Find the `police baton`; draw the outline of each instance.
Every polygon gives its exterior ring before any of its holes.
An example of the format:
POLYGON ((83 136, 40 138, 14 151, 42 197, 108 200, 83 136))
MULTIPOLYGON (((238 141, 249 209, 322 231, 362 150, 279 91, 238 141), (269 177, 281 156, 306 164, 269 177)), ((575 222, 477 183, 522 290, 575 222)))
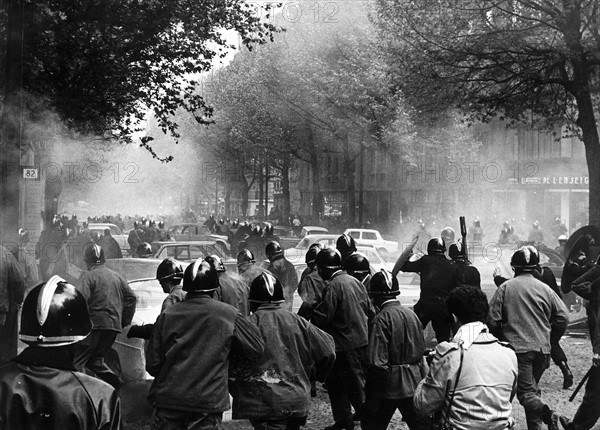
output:
POLYGON ((592 366, 587 372, 576 388, 572 394, 569 399, 569 402, 572 402, 582 387, 589 378, 591 374, 592 370, 594 366, 592 366))

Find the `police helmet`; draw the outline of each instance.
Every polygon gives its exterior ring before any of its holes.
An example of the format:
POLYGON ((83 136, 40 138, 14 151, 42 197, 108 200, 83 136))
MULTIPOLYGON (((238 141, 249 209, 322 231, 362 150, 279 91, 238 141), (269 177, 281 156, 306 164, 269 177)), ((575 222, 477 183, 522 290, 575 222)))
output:
POLYGON ((559 235, 558 239, 559 243, 563 244, 560 242, 566 242, 568 239, 566 235, 562 234, 563 235, 559 235))
POLYGON ((451 244, 448 250, 449 257, 453 260, 461 259, 463 256, 457 244, 451 244))
POLYGON ((166 281, 170 283, 178 284, 183 277, 183 270, 181 264, 177 261, 171 258, 165 258, 159 265, 157 269, 156 276, 157 280, 162 281, 166 281))
POLYGON ((243 249, 238 253, 237 258, 237 264, 239 265, 245 263, 254 263, 255 261, 255 257, 253 253, 249 250, 247 249, 243 249))
POLYGON ((321 245, 317 243, 310 246, 308 250, 305 257, 305 263, 308 265, 315 263, 317 255, 322 249, 321 245), (318 246, 313 246, 316 245, 318 246))
POLYGON ((152 249, 150 244, 146 242, 144 242, 137 246, 136 253, 137 257, 142 257, 140 258, 148 257, 152 255, 152 249))
POLYGON ((338 251, 339 251, 343 258, 345 258, 357 250, 355 241, 353 237, 345 233, 337 239, 336 243, 336 247, 338 251))
POLYGON ((539 263, 539 254, 536 248, 531 245, 527 245, 520 248, 514 253, 511 259, 511 263, 510 263, 513 268, 528 271, 535 269, 539 263))
POLYGON ((183 277, 183 290, 187 292, 211 292, 215 290, 219 287, 219 282, 216 270, 206 261, 200 258, 188 266, 185 271, 183 277))
POLYGON ((265 253, 267 257, 267 258, 272 259, 281 255, 283 255, 283 250, 280 245, 277 241, 272 241, 268 243, 267 244, 265 248, 265 253))
POLYGON ((33 288, 26 297, 22 309, 19 339, 28 344, 43 347, 54 347, 68 345, 82 340, 91 332, 92 326, 86 300, 73 286, 59 276, 55 275, 45 282, 33 288))
POLYGON ((102 264, 105 262, 105 258, 104 251, 98 244, 94 243, 89 243, 91 244, 87 245, 84 251, 84 262, 91 264, 102 264))
POLYGON ((226 270, 224 265, 221 259, 218 255, 210 255, 205 258, 205 262, 206 260, 216 271, 217 272, 225 272, 226 270))
POLYGON ((254 303, 283 303, 285 300, 282 286, 279 280, 271 274, 265 272, 258 276, 251 282, 249 294, 249 302, 254 303))
POLYGON ((427 254, 429 255, 440 254, 444 254, 446 250, 446 247, 443 239, 439 237, 435 237, 431 239, 430 239, 427 246, 427 254))
POLYGON ((372 276, 369 288, 369 294, 372 296, 388 296, 392 297, 396 296, 400 294, 399 285, 397 278, 393 276, 390 272, 384 269, 382 269, 372 276))
POLYGON ((455 238, 455 233, 454 229, 448 226, 441 232, 441 236, 442 240, 446 243, 450 243, 454 242, 455 238))
POLYGON ((355 252, 348 257, 345 261, 343 265, 344 269, 350 274, 356 273, 359 274, 366 274, 370 273, 370 266, 369 262, 367 258, 363 253, 355 252))
POLYGON ((341 256, 338 250, 332 247, 328 247, 323 249, 317 254, 316 259, 316 264, 319 269, 328 269, 333 270, 341 268, 341 256))

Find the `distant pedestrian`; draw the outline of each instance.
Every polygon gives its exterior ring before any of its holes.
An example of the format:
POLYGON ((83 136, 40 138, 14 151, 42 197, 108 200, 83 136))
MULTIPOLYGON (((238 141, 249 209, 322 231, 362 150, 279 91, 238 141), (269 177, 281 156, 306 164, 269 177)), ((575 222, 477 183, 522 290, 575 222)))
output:
POLYGON ((104 251, 106 259, 123 258, 122 252, 119 243, 112 237, 110 229, 106 228, 102 237, 100 238, 98 243, 104 251))

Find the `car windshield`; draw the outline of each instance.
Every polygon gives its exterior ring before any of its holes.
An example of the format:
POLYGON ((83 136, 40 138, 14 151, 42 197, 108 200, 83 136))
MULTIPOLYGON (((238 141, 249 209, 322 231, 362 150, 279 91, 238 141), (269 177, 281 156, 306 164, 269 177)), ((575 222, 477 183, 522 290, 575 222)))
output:
POLYGON ((295 248, 300 249, 308 249, 308 248, 310 245, 310 240, 309 238, 305 238, 301 240, 295 248))

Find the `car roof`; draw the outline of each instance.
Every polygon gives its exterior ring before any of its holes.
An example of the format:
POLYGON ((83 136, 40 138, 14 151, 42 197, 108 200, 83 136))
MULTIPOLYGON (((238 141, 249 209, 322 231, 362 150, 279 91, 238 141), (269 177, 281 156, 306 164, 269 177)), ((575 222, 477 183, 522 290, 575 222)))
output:
POLYGON ((166 245, 178 246, 185 245, 214 245, 218 243, 214 240, 199 240, 201 241, 195 240, 197 241, 160 241, 152 242, 152 244, 161 245, 159 246, 166 245))
POLYGON ((322 231, 328 231, 328 229, 324 227, 318 226, 303 226, 302 228, 307 230, 322 231))
POLYGON ((117 227, 117 225, 112 223, 88 223, 88 227, 94 227, 109 226, 113 226, 117 227))
POLYGON ((345 230, 345 232, 352 231, 370 232, 374 233, 377 232, 378 232, 378 230, 372 229, 354 228, 349 228, 345 230))

